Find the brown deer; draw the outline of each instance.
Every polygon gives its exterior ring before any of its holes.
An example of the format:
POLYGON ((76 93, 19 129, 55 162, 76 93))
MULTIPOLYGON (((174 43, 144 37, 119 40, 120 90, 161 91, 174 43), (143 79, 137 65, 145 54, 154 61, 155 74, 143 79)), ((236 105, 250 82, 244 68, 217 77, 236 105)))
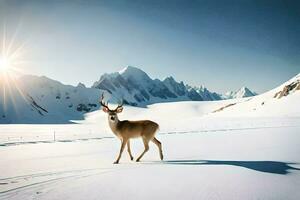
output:
POLYGON ((104 95, 103 93, 99 101, 102 106, 103 111, 108 114, 108 119, 109 125, 112 131, 121 141, 121 146, 119 154, 114 164, 118 164, 121 157, 123 151, 127 143, 127 149, 131 160, 133 160, 133 157, 131 153, 130 144, 130 139, 135 138, 142 137, 145 149, 137 159, 138 163, 143 156, 149 149, 149 142, 151 141, 158 146, 159 149, 160 159, 163 160, 162 146, 160 141, 155 138, 156 133, 159 128, 158 124, 152 121, 148 120, 131 121, 125 120, 119 120, 117 114, 123 112, 123 102, 117 106, 117 108, 113 110, 109 109, 108 103, 103 103, 104 95))

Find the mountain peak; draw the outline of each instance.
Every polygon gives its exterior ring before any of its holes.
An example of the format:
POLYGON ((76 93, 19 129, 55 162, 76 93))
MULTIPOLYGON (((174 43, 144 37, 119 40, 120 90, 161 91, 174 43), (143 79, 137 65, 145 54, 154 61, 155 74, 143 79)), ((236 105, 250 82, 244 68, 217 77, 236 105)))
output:
POLYGON ((77 86, 75 87, 80 88, 86 88, 85 84, 84 84, 80 82, 79 82, 77 86))
POLYGON ((136 67, 130 66, 128 66, 126 67, 120 71, 118 72, 123 78, 128 79, 134 79, 138 81, 142 81, 144 80, 149 81, 150 79, 150 78, 147 74, 147 73, 140 69, 136 67))
POLYGON ((246 91, 250 91, 250 89, 245 86, 242 87, 238 90, 242 91, 240 90, 246 91))
POLYGON ((257 93, 253 92, 248 88, 244 86, 242 87, 236 91, 235 92, 231 91, 226 92, 224 96, 225 99, 240 98, 255 96, 256 94, 257 93))
POLYGON ((175 79, 171 76, 166 77, 163 81, 165 82, 168 81, 172 82, 176 82, 175 79))
POLYGON ((146 74, 144 71, 136 67, 130 66, 128 66, 119 71, 120 76, 121 75, 128 74, 146 74))

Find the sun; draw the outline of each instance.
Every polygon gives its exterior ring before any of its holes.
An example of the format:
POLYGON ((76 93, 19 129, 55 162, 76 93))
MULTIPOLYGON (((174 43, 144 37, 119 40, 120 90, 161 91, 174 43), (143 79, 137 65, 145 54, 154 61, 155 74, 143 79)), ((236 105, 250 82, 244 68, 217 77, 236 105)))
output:
MULTIPOLYGON (((25 43, 21 43, 17 45, 15 44, 14 43, 14 39, 9 40, 6 38, 6 34, 3 34, 3 40, 0 39, 0 72, 1 78, 5 77, 10 76, 20 75, 23 74, 22 69, 25 64, 26 66, 26 60, 24 60, 24 55, 25 51, 24 46, 25 48, 25 43)), ((12 37, 15 38, 15 36, 12 37)))
MULTIPOLYGON (((26 42, 20 42, 22 43, 15 44, 17 36, 17 32, 11 35, 13 39, 7 39, 6 36, 5 25, 2 33, 0 27, 0 36, 2 35, 3 38, 0 37, 0 112, 2 111, 6 112, 6 107, 8 103, 12 104, 14 109, 18 111, 17 100, 15 97, 19 96, 14 94, 18 94, 26 101, 28 101, 27 95, 19 81, 19 77, 25 74, 26 71, 23 71, 24 66, 26 66, 27 60, 24 60, 24 56, 26 52, 25 46, 26 42)), ((1 23, 0 26, 1 28, 1 23)))
POLYGON ((0 56, 0 71, 5 72, 6 72, 10 70, 12 64, 9 58, 0 56))

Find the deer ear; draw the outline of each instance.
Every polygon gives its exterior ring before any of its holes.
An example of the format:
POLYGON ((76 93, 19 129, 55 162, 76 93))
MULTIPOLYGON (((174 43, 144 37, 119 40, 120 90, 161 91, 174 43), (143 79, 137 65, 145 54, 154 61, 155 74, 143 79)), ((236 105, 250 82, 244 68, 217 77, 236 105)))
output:
POLYGON ((102 110, 106 113, 108 113, 108 108, 104 107, 102 107, 102 110))
POLYGON ((121 113, 123 111, 123 107, 121 107, 117 109, 117 113, 121 113))

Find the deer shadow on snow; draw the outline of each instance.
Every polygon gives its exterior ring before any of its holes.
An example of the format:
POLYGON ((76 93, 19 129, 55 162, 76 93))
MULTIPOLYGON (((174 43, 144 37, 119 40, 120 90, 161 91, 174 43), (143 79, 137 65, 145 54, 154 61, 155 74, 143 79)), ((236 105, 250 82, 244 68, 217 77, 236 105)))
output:
POLYGON ((292 170, 300 170, 299 168, 296 168, 289 166, 297 163, 288 163, 276 161, 236 161, 216 160, 168 160, 163 162, 165 163, 163 164, 178 165, 188 165, 192 166, 195 165, 199 166, 204 165, 225 165, 241 167, 256 171, 268 173, 285 175, 291 172, 289 171, 292 170))

